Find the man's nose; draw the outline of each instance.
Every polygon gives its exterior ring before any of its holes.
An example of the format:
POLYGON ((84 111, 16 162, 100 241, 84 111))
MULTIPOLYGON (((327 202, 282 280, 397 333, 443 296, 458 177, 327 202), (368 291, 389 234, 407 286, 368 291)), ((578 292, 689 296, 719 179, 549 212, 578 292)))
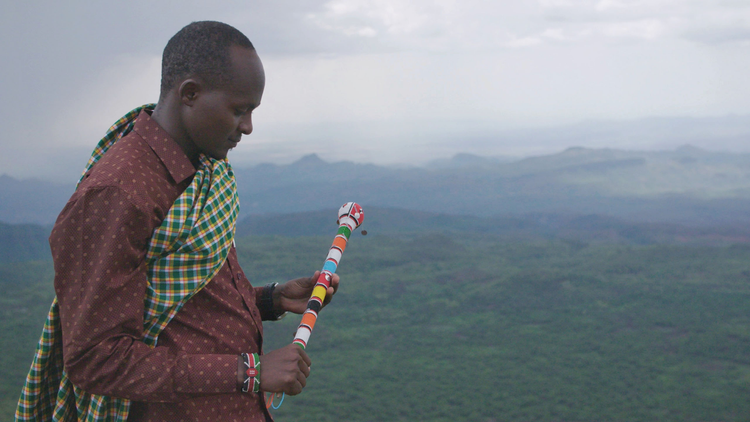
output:
POLYGON ((244 135, 248 135, 252 133, 253 129, 252 120, 252 113, 248 113, 244 116, 243 116, 240 122, 239 129, 244 135))

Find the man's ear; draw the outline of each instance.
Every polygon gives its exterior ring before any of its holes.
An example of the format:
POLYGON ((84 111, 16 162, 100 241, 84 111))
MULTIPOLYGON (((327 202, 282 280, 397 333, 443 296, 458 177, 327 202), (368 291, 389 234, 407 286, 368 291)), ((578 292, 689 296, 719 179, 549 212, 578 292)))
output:
POLYGON ((180 99, 182 103, 188 106, 192 106, 195 102, 201 93, 201 86, 199 82, 194 79, 185 79, 180 85, 179 89, 179 93, 180 99))

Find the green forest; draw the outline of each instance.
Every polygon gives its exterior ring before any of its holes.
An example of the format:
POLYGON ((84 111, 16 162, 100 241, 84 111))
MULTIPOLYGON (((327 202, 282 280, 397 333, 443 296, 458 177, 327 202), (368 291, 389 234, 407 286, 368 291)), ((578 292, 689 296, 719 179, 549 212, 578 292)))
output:
MULTIPOLYGON (((705 246, 669 244, 638 245, 625 243, 556 239, 518 240, 497 235, 428 233, 372 234, 365 236, 354 233, 339 268, 342 284, 333 302, 321 314, 307 350, 314 364, 304 393, 286 399, 273 416, 282 421, 750 421, 750 247, 743 245, 705 246)), ((0 263, 0 285, 5 293, 0 298, 0 421, 10 420, 53 293, 51 261, 0 263)), ((329 236, 243 236, 236 242, 244 270, 255 286, 307 275, 321 267, 334 233, 329 236)), ((266 324, 266 351, 290 343, 300 318, 293 315, 279 322, 266 324)))

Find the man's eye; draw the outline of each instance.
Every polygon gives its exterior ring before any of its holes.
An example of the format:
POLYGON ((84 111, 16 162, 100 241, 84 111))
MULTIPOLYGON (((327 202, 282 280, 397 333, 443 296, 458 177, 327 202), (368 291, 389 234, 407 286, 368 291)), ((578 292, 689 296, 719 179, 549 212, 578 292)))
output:
POLYGON ((245 108, 237 108, 239 109, 235 109, 235 115, 240 116, 244 115, 247 111, 247 109, 245 108))

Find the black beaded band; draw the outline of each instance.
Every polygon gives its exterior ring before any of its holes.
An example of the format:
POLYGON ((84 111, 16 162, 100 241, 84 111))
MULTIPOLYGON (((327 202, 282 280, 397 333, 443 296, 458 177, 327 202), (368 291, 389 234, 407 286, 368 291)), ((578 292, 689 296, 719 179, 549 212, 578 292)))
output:
POLYGON ((286 312, 279 314, 274 311, 273 293, 278 283, 272 283, 265 286, 262 291, 259 305, 259 309, 261 316, 261 320, 269 320, 273 321, 278 320, 285 316, 286 312))

